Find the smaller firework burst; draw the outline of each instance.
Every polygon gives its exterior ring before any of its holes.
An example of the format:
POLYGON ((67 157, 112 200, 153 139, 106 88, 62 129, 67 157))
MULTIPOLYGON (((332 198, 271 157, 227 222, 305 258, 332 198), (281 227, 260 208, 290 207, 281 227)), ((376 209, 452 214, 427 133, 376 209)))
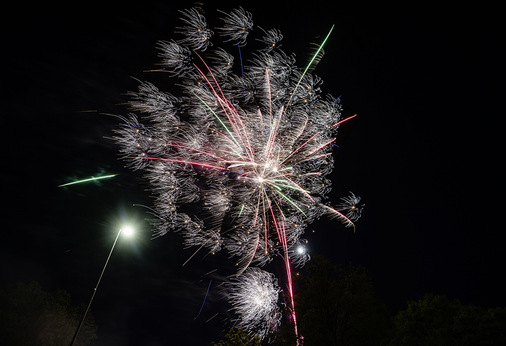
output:
POLYGON ((241 46, 245 45, 247 37, 249 33, 253 28, 252 14, 239 7, 238 9, 234 9, 229 13, 221 11, 220 12, 225 15, 222 19, 224 23, 223 27, 218 28, 219 32, 223 37, 227 38, 226 41, 231 41, 236 43, 241 46))
POLYGON ((240 276, 236 278, 229 283, 229 300, 234 310, 238 317, 237 322, 237 326, 257 335, 261 339, 277 329, 281 322, 281 311, 277 304, 280 290, 276 277, 272 274, 255 267, 250 267, 240 276))
POLYGON ((184 34, 184 38, 178 41, 179 44, 189 46, 191 49, 204 51, 211 43, 210 39, 213 35, 213 31, 208 28, 205 17, 195 8, 181 10, 181 21, 185 24, 177 28, 176 33, 184 34))
POLYGON ((360 204, 361 198, 357 196, 351 192, 349 192, 349 196, 341 198, 341 203, 337 206, 340 211, 346 214, 346 217, 350 220, 354 221, 358 220, 361 216, 362 211, 364 206, 360 204))

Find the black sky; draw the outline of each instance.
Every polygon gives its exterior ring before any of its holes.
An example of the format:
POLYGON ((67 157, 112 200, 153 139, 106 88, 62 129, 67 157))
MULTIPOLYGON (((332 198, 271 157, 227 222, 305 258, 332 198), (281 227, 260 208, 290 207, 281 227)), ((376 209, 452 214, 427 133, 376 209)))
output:
MULTIPOLYGON (((277 27, 284 33, 283 50, 296 53, 299 65, 307 63, 312 42, 318 42, 334 23, 335 28, 316 73, 324 79, 323 91, 341 96, 345 115, 359 115, 340 128, 331 199, 336 202, 350 190, 362 197, 366 207, 355 234, 336 223, 322 220, 308 228, 311 251, 339 263, 365 264, 380 298, 393 313, 428 292, 443 294, 467 303, 489 307, 506 305, 502 283, 505 262, 501 208, 503 201, 499 169, 504 157, 499 132, 503 122, 504 50, 499 21, 471 10, 444 14, 395 11, 375 16, 329 10, 324 1, 313 1, 310 6, 282 2, 274 7, 271 2, 243 3, 243 7, 253 13, 255 24, 265 28, 277 27)), ((119 242, 92 307, 99 326, 97 345, 168 345, 187 336, 186 344, 207 344, 226 328, 218 291, 208 298, 200 317, 195 320, 210 280, 217 285, 221 274, 201 275, 224 264, 226 257, 202 258, 180 266, 193 252, 182 249, 177 234, 151 241, 146 210, 133 204, 150 205, 149 193, 139 174, 131 173, 117 158, 117 148, 107 139, 117 121, 104 113, 125 114, 126 91, 134 90, 137 82, 133 78, 163 83, 164 76, 143 72, 157 64, 156 41, 174 38, 178 10, 192 5, 163 3, 156 5, 132 5, 111 9, 82 4, 71 8, 37 8, 12 10, 11 25, 3 24, 2 131, 3 239, 1 243, 2 283, 20 280, 38 280, 48 289, 65 288, 77 303, 88 301, 119 225, 125 220, 135 221, 141 232, 136 243, 119 242), (120 174, 109 181, 65 188, 56 187, 69 180, 103 173, 120 174), (220 310, 219 317, 204 323, 220 310)), ((210 22, 217 22, 216 8, 228 10, 237 5, 208 2, 205 7, 210 22)))

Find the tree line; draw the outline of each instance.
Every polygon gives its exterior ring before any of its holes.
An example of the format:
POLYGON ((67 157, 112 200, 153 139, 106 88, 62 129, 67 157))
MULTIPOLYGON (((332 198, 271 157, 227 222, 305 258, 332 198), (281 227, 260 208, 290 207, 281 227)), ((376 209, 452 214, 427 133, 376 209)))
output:
MULTIPOLYGON (((386 306, 376 297, 371 279, 366 269, 359 265, 335 265, 323 257, 315 256, 294 279, 295 299, 297 310, 299 334, 304 337, 303 346, 320 345, 361 346, 374 345, 389 346, 446 345, 451 346, 506 345, 506 307, 487 308, 463 304, 457 300, 452 300, 443 295, 427 294, 417 300, 407 302, 407 307, 391 317, 386 306)), ((71 304, 70 295, 64 290, 45 292, 37 282, 10 284, 0 290, 0 345, 69 345, 85 308, 84 304, 75 306, 71 304)), ((241 330, 232 329, 221 340, 211 343, 216 346, 265 345, 296 345, 293 326, 289 321, 284 321, 279 331, 262 341, 241 330)), ((97 325, 89 314, 79 336, 78 345, 87 345, 96 339, 97 325)))
MULTIPOLYGON (((372 282, 365 268, 359 265, 336 266, 325 258, 316 256, 306 264, 301 274, 295 277, 294 283, 299 333, 304 337, 302 345, 306 346, 317 345, 364 346, 370 345, 393 346, 443 345, 448 346, 506 345, 506 307, 488 308, 462 304, 459 300, 451 300, 443 295, 426 294, 420 299, 407 302, 407 307, 391 317, 385 304, 379 301, 375 294, 372 282)), ((244 331, 233 329, 221 341, 213 344, 218 346, 243 345, 262 345, 259 340, 251 337, 244 331)), ((262 342, 266 345, 296 345, 293 328, 290 323, 283 323, 279 332, 268 340, 262 342)))
MULTIPOLYGON (((86 307, 84 304, 72 305, 69 293, 61 289, 50 292, 45 291, 37 282, 33 281, 28 283, 19 282, 9 284, 0 290, 0 345, 69 345, 86 307)), ((74 345, 87 345, 95 339, 97 327, 91 314, 88 314, 79 334, 79 338, 74 345)))

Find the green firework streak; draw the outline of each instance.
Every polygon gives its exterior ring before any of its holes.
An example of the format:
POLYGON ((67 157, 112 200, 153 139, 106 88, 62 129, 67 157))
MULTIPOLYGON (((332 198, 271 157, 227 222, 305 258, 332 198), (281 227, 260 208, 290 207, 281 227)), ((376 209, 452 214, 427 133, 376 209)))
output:
POLYGON ((109 175, 101 176, 97 177, 93 177, 85 179, 78 180, 71 182, 59 185, 57 186, 59 187, 63 187, 78 184, 96 181, 111 178, 118 175, 116 174, 113 174, 109 175))

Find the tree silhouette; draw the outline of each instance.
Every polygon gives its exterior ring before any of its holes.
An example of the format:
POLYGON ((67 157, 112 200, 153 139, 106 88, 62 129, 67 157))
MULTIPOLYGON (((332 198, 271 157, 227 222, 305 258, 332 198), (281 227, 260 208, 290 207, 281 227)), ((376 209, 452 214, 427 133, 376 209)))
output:
MULTIPOLYGON (((37 282, 29 283, 21 283, 9 284, 5 289, 0 291, 0 344, 5 345, 66 345, 70 343, 85 308, 85 305, 71 306, 70 296, 66 291, 59 289, 53 292, 45 292, 37 282)), ((81 330, 76 345, 86 345, 96 338, 96 326, 92 315, 88 314, 86 321, 81 330)))
POLYGON ((487 309, 470 305, 463 305, 457 300, 450 300, 442 295, 426 294, 421 300, 409 302, 407 309, 399 312, 393 320, 394 326, 389 337, 383 344, 388 346, 403 345, 496 345, 506 345, 506 308, 495 308, 487 309))
MULTIPOLYGON (((300 333, 304 338, 304 346, 319 345, 378 345, 379 341, 383 339, 389 320, 385 306, 378 301, 375 295, 372 284, 364 267, 355 265, 337 266, 322 257, 316 256, 303 268, 302 273, 296 277, 294 287, 299 329, 300 333)), ((294 340, 289 340, 289 334, 285 329, 290 327, 285 323, 277 338, 279 344, 288 344, 294 340)))
POLYGON ((258 337, 249 335, 247 332, 239 328, 233 328, 225 335, 224 339, 216 343, 212 343, 213 346, 260 346, 261 343, 258 337))

